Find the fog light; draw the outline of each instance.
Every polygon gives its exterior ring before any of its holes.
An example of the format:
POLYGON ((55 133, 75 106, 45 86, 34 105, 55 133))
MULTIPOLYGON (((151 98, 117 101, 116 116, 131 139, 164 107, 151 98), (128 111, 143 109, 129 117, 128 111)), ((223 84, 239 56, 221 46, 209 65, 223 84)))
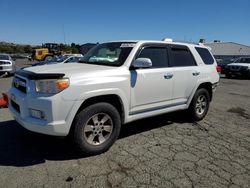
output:
POLYGON ((45 117, 43 112, 38 110, 32 109, 28 109, 30 110, 30 114, 33 118, 44 119, 44 117, 45 117))

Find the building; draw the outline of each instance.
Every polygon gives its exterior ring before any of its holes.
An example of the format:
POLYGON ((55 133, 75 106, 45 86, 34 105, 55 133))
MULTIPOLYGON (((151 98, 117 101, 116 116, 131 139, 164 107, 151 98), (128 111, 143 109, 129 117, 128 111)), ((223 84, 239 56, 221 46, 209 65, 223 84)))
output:
POLYGON ((234 59, 239 57, 248 56, 250 57, 250 46, 248 46, 232 42, 221 42, 217 40, 212 43, 205 43, 203 44, 211 48, 212 52, 212 53, 216 59, 222 59, 227 60, 234 59))

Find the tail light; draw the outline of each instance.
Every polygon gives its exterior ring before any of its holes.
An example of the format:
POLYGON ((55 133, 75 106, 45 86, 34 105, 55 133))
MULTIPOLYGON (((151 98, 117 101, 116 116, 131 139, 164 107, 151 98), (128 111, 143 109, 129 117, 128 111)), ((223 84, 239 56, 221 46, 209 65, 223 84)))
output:
POLYGON ((216 67, 216 71, 219 73, 221 73, 221 67, 217 65, 216 67))

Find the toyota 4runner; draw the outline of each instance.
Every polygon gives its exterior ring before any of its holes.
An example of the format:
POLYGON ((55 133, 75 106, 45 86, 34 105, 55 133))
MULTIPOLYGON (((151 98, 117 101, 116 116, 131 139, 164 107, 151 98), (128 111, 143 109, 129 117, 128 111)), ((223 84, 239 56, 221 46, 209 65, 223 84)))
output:
POLYGON ((209 50, 205 46, 192 44, 174 42, 168 41, 119 41, 100 44, 89 51, 79 63, 66 64, 32 67, 20 70, 16 73, 9 94, 9 109, 16 121, 28 130, 49 135, 62 136, 72 135, 75 145, 83 152, 97 154, 106 151, 115 141, 119 135, 121 125, 136 120, 179 110, 186 110, 194 121, 202 120, 208 112, 210 102, 214 91, 219 81, 216 62, 209 50))

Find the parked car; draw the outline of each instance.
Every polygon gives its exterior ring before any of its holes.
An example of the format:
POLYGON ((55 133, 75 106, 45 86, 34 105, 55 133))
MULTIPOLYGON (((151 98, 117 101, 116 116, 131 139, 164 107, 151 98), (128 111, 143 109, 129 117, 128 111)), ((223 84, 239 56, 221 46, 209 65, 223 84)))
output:
POLYGON ((227 65, 230 63, 232 63, 232 62, 228 60, 229 61, 221 59, 220 60, 216 59, 217 63, 217 65, 221 67, 221 74, 225 74, 225 70, 227 65))
POLYGON ((65 54, 62 56, 67 56, 68 57, 72 56, 83 57, 83 55, 81 54, 65 54))
POLYGON ((5 73, 9 75, 12 74, 14 74, 16 70, 15 60, 14 62, 11 57, 9 56, 11 55, 5 54, 0 54, 0 72, 1 74, 5 74, 5 73))
POLYGON ((34 64, 31 66, 46 65, 58 64, 69 63, 75 63, 79 61, 83 56, 80 54, 75 55, 75 54, 70 55, 66 54, 67 55, 59 56, 55 56, 51 59, 46 61, 41 61, 34 64))
POLYGON ((250 78, 250 57, 242 57, 240 58, 239 58, 233 63, 228 64, 225 68, 225 73, 227 78, 231 78, 233 76, 243 76, 249 78, 250 78))
POLYGON ((49 135, 60 136, 72 135, 75 145, 80 151, 92 154, 97 154, 106 151, 115 141, 119 136, 121 125, 130 122, 140 119, 179 110, 185 110, 193 121, 202 120, 206 115, 215 90, 219 81, 216 61, 207 47, 199 45, 166 41, 119 41, 100 44, 91 49, 82 59, 80 63, 30 67, 16 73, 9 94, 10 102, 9 109, 15 120, 28 130, 49 135))

